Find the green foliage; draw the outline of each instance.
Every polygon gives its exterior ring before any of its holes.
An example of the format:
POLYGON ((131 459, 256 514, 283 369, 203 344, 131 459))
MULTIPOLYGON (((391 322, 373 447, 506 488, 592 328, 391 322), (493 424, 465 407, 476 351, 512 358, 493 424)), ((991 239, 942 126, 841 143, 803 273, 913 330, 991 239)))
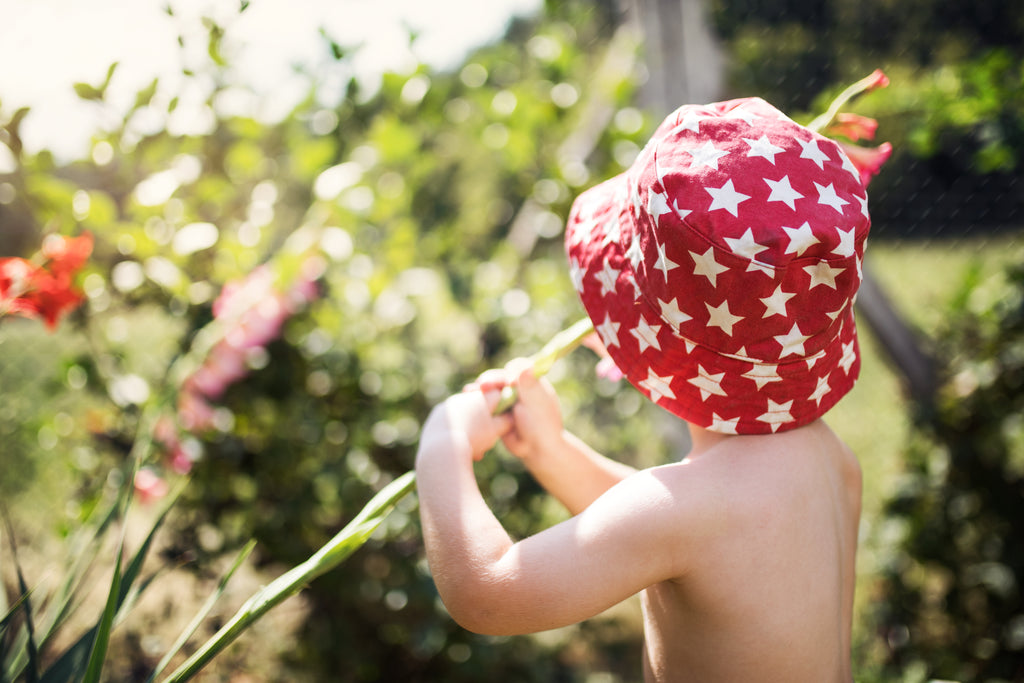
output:
POLYGON ((1024 164, 1024 14, 1013 0, 978 2, 971 0, 830 0, 809 5, 791 0, 713 0, 709 12, 730 57, 728 88, 739 97, 755 92, 794 116, 817 110, 836 93, 832 89, 881 67, 893 82, 883 95, 865 97, 857 111, 876 118, 895 152, 871 187, 875 229, 915 235, 1017 223, 1021 210, 1020 170, 1024 164))
MULTIPOLYGON (((329 541, 383 486, 411 468, 420 423, 432 405, 486 368, 532 352, 582 313, 570 284, 560 239, 562 220, 579 188, 619 171, 644 138, 643 116, 628 106, 635 74, 600 71, 606 52, 633 48, 612 38, 608 6, 575 2, 552 5, 549 19, 510 27, 521 40, 482 50, 451 74, 421 66, 411 74, 386 74, 377 91, 352 83, 342 92, 320 90, 321 73, 308 72, 309 97, 273 124, 220 107, 229 96, 230 25, 206 24, 207 65, 189 65, 190 85, 209 88, 198 113, 210 123, 205 133, 177 134, 168 123, 187 105, 158 81, 140 91, 127 112, 117 111, 105 98, 116 69, 99 85, 78 86, 79 95, 123 123, 96 133, 90 157, 59 167, 48 153, 18 157, 18 168, 0 181, 15 196, 0 208, 13 212, 35 231, 93 232, 97 247, 83 283, 89 301, 72 326, 59 330, 48 353, 37 353, 27 326, 5 324, 0 376, 22 387, 4 431, 24 443, 25 484, 40 460, 39 435, 50 419, 18 373, 38 380, 59 367, 45 388, 68 402, 65 419, 82 441, 74 453, 58 449, 53 459, 80 488, 52 496, 68 507, 48 514, 71 529, 140 464, 174 479, 171 463, 149 447, 148 408, 172 405, 188 348, 201 345, 220 288, 268 262, 284 283, 296 279, 307 248, 322 254, 318 301, 289 319, 280 338, 252 357, 249 375, 219 398, 213 429, 184 439, 195 462, 189 483, 169 520, 169 562, 194 559, 188 566, 201 576, 216 559, 255 538, 260 566, 296 565, 329 541), (593 146, 567 149, 564 142, 589 124, 593 146), (620 113, 612 127, 591 115, 594 109, 620 113), (128 377, 137 393, 115 391, 128 377), (116 483, 105 476, 110 468, 123 473, 116 483)), ((468 635, 447 619, 422 560, 413 496, 403 500, 362 550, 304 590, 309 611, 289 663, 296 677, 311 680, 578 680, 592 667, 638 672, 638 649, 626 662, 568 663, 535 638, 495 639, 468 635)), ((656 432, 658 416, 632 392, 594 379, 593 360, 580 353, 555 367, 568 417, 593 443, 632 462, 636 434, 656 432), (594 436, 599 423, 616 425, 594 436)), ((562 516, 515 461, 497 454, 480 468, 489 498, 515 535, 528 533, 562 516)), ((97 649, 92 670, 116 679, 157 666, 157 658, 103 628, 100 637, 61 653, 44 644, 42 660, 73 668, 86 666, 94 642, 109 648, 105 659, 97 649)), ((356 52, 324 36, 324 54, 342 71, 356 52)), ((609 628, 601 637, 611 644, 636 636, 609 628)), ((666 448, 644 448, 644 458, 656 461, 670 457, 666 448)), ((2 142, 14 148, 17 114, 2 142)))
POLYGON ((965 285, 958 308, 941 338, 949 376, 935 411, 922 419, 919 435, 908 455, 908 477, 889 507, 890 523, 902 531, 903 542, 887 571, 878 625, 887 642, 891 671, 918 670, 922 677, 979 681, 1019 680, 1024 669, 1024 539, 1019 522, 1024 511, 1024 322, 1024 268, 1016 266, 1004 280, 977 271, 965 285))

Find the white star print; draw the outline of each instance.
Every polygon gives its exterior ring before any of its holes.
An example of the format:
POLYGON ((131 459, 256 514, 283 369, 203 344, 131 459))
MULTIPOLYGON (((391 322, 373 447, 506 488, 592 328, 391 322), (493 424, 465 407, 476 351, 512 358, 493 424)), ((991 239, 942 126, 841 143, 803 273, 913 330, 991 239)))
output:
POLYGON ((680 266, 676 263, 667 258, 664 245, 658 243, 657 245, 658 259, 654 268, 660 269, 663 273, 667 284, 668 281, 668 272, 673 269, 680 266))
POLYGON ((694 274, 706 276, 714 288, 717 287, 717 275, 727 271, 728 267, 718 263, 714 257, 714 247, 709 247, 707 251, 701 255, 694 252, 688 252, 695 262, 694 274))
POLYGON ((788 317, 786 306, 789 299, 793 298, 796 294, 783 291, 780 284, 773 293, 768 297, 759 299, 767 307, 762 318, 768 318, 777 315, 788 317))
POLYGON ((781 227, 789 237, 790 241, 785 254, 794 253, 799 257, 808 248, 819 242, 819 241, 814 235, 808 222, 806 222, 798 228, 781 227))
POLYGON ((637 340, 639 345, 639 352, 642 353, 648 348, 652 347, 660 351, 661 349, 657 336, 661 328, 661 325, 650 325, 645 318, 641 315, 637 328, 631 329, 630 332, 637 340))
POLYGON ((790 332, 784 335, 778 335, 773 337, 782 347, 779 357, 780 359, 790 355, 801 354, 805 354, 804 344, 810 337, 810 335, 804 335, 795 322, 790 332))
POLYGON ((781 377, 778 374, 778 366, 774 365, 765 365, 755 364, 750 371, 746 372, 741 376, 755 382, 759 390, 765 385, 772 382, 781 381, 781 377))
POLYGON ((816 182, 814 183, 819 195, 818 203, 824 205, 830 206, 842 215, 843 212, 842 206, 850 203, 839 197, 834 188, 832 182, 827 186, 822 186, 816 182))
POLYGON ((847 154, 840 148, 841 167, 852 175, 856 179, 860 182, 860 173, 849 158, 847 154))
POLYGON ((680 310, 678 302, 678 297, 669 302, 659 300, 662 318, 675 327, 679 327, 683 323, 692 319, 692 316, 685 313, 680 310))
POLYGON ((618 331, 621 324, 612 321, 607 313, 604 321, 595 328, 599 335, 605 347, 618 346, 618 331))
POLYGON ((727 394, 720 386, 721 382, 725 375, 725 371, 712 376, 708 371, 698 364, 698 376, 686 380, 690 383, 696 386, 700 391, 702 400, 706 401, 710 395, 727 396, 727 394))
POLYGON ((768 399, 767 412, 755 419, 771 425, 772 431, 776 432, 781 424, 795 420, 789 412, 793 404, 793 400, 780 404, 768 399))
POLYGON ((825 285, 832 289, 837 290, 835 280, 836 276, 843 272, 846 268, 833 268, 825 261, 820 261, 812 266, 805 266, 804 269, 811 277, 810 289, 820 285, 825 285))
POLYGON ((815 163, 819 168, 823 170, 823 162, 828 161, 828 157, 818 146, 817 140, 812 138, 811 140, 805 141, 797 139, 802 148, 800 158, 808 159, 815 163))
POLYGON ((839 239, 839 243, 832 253, 836 254, 840 256, 849 257, 855 255, 855 228, 844 231, 837 226, 836 229, 839 239))
POLYGON ((746 157, 762 157, 769 161, 773 166, 775 163, 774 155, 784 152, 784 148, 775 146, 770 143, 766 135, 762 135, 757 141, 744 138, 741 139, 751 147, 746 157))
POLYGON ((843 354, 838 366, 843 368, 845 374, 849 375, 852 367, 856 359, 855 343, 852 340, 851 342, 842 344, 843 354))
POLYGON ((701 166, 707 166, 718 171, 718 159, 729 154, 729 151, 720 150, 715 147, 712 142, 708 141, 702 146, 698 148, 692 148, 684 150, 690 154, 692 159, 690 169, 698 168, 701 166))
POLYGON ((614 242, 618 242, 620 234, 620 227, 618 221, 615 219, 610 219, 605 226, 605 234, 602 240, 602 247, 606 247, 614 242))
POLYGON ((574 257, 570 262, 570 277, 574 287, 578 293, 583 291, 583 280, 587 271, 579 265, 577 260, 574 257))
POLYGON ((712 413, 712 424, 709 429, 720 433, 737 434, 738 424, 739 417, 733 418, 729 420, 725 420, 716 413, 712 413))
POLYGON ((630 245, 625 255, 631 263, 635 271, 638 267, 643 260, 643 255, 640 246, 639 232, 633 236, 630 245))
POLYGON ((602 296, 615 291, 617 278, 620 272, 612 267, 606 259, 604 265, 601 271, 595 273, 595 278, 601 283, 601 294, 602 296))
POLYGON ((761 245, 754 240, 753 233, 751 227, 747 229, 740 238, 733 238, 725 237, 724 240, 736 255, 753 260, 759 253, 768 249, 769 247, 761 245))
POLYGON ((732 179, 730 179, 721 188, 713 188, 705 187, 704 189, 711 195, 713 200, 708 210, 709 212, 718 209, 724 209, 737 218, 738 204, 750 198, 750 196, 737 192, 734 187, 732 179))
POLYGON ((648 212, 657 222, 661 215, 673 212, 667 201, 666 195, 653 190, 649 190, 647 208, 648 212))
POLYGON ((708 327, 715 326, 723 330, 727 335, 732 336, 733 332, 733 326, 740 321, 743 320, 743 316, 736 316, 729 311, 728 304, 728 298, 717 307, 713 307, 709 304, 705 303, 709 316, 708 327))
POLYGON ((689 130, 696 133, 699 133, 699 124, 704 117, 698 114, 695 111, 691 110, 686 112, 683 119, 676 128, 673 129, 672 133, 676 133, 682 130, 689 130))
POLYGON ((766 202, 777 201, 785 203, 791 209, 795 210, 795 200, 805 196, 797 192, 792 187, 787 174, 779 180, 775 181, 764 178, 764 180, 771 188, 771 192, 766 202))
POLYGON ((829 385, 829 378, 827 375, 826 377, 818 378, 816 387, 813 393, 809 396, 808 400, 815 400, 817 405, 820 407, 821 400, 825 395, 831 391, 831 387, 829 385))
POLYGON ((868 200, 867 196, 861 197, 858 195, 853 195, 856 200, 861 204, 861 213, 865 218, 869 218, 868 205, 868 200))
POLYGON ((657 403, 663 398, 675 399, 677 397, 672 390, 670 384, 672 379, 671 375, 663 377, 659 376, 649 368, 648 371, 648 378, 638 383, 639 386, 649 392, 651 400, 657 403))
POLYGON ((754 119, 759 117, 751 112, 740 107, 738 107, 726 113, 722 118, 729 119, 738 119, 742 120, 752 127, 754 119))

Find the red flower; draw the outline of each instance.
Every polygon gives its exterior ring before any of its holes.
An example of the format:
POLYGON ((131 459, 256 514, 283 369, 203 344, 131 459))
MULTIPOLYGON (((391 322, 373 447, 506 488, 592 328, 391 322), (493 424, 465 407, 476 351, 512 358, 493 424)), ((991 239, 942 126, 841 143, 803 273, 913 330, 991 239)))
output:
POLYGON ((50 330, 54 329, 61 315, 77 306, 85 297, 74 287, 73 277, 85 262, 92 250, 92 236, 88 233, 76 238, 53 236, 47 238, 40 253, 43 260, 42 266, 21 258, 0 258, 0 314, 9 313, 29 317, 42 318, 50 330))
POLYGON ((844 151, 860 174, 861 182, 866 189, 871 178, 878 173, 881 167, 892 154, 892 145, 887 142, 877 147, 871 148, 857 146, 839 142, 844 151))
POLYGON ((829 126, 828 131, 830 135, 841 135, 854 142, 863 139, 870 140, 874 138, 878 125, 875 119, 851 113, 839 113, 833 124, 829 126))
POLYGON ((55 235, 50 235, 44 240, 41 251, 42 255, 48 262, 48 270, 56 277, 70 277, 82 267, 92 252, 93 244, 93 237, 89 232, 77 237, 71 238, 55 235))

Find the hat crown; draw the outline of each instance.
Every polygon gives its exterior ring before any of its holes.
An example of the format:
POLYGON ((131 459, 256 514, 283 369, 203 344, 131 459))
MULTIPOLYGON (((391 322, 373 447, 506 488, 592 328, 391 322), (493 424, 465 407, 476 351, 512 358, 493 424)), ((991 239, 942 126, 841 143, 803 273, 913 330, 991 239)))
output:
POLYGON ((627 187, 631 188, 631 220, 618 233, 622 247, 631 257, 637 291, 681 337, 721 353, 767 361, 813 357, 835 337, 861 281, 860 260, 870 225, 865 191, 858 174, 838 144, 799 125, 763 100, 750 98, 703 106, 685 105, 665 119, 627 173, 627 187), (799 346, 781 344, 774 338, 789 331, 796 322, 805 341, 799 346))

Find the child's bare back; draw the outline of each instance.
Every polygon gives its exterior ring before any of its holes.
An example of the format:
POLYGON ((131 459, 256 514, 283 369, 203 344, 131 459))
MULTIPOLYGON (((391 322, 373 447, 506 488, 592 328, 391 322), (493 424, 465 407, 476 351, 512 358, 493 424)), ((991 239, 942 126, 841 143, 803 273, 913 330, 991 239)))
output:
POLYGON ((645 676, 648 681, 772 681, 820 683, 850 682, 849 653, 856 539, 860 508, 861 479, 858 461, 822 421, 779 435, 722 437, 702 448, 680 463, 643 472, 679 497, 705 508, 707 522, 684 575, 647 588, 642 594, 646 636, 645 676))

